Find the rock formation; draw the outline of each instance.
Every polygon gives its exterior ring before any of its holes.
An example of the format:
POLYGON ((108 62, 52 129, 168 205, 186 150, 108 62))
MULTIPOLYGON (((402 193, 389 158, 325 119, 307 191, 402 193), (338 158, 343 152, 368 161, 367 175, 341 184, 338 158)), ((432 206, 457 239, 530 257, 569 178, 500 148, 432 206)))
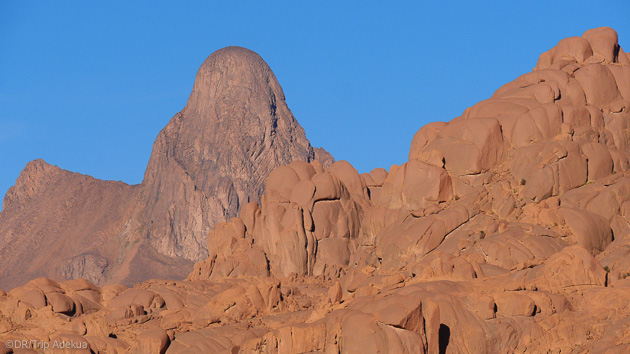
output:
POLYGON ((116 285, 98 287, 84 280, 57 282, 41 277, 0 296, 0 339, 8 347, 25 339, 76 342, 95 352, 253 352, 276 353, 331 352, 365 353, 623 352, 630 351, 630 218, 630 138, 627 125, 630 118, 630 57, 618 46, 617 35, 611 28, 597 28, 564 40, 541 56, 534 70, 499 88, 492 97, 475 105, 448 123, 432 123, 420 129, 412 141, 408 163, 360 174, 344 160, 326 167, 317 161, 295 161, 275 169, 267 179, 261 201, 244 204, 237 217, 216 225, 207 237, 208 258, 197 263, 185 281, 150 280, 128 288, 116 285))
POLYGON ((239 47, 229 47, 217 51, 208 57, 199 69, 189 101, 183 110, 174 116, 157 137, 142 185, 129 186, 121 182, 100 181, 90 177, 65 171, 40 160, 29 163, 5 197, 0 219, 0 286, 6 289, 22 284, 32 278, 44 276, 59 280, 85 278, 95 283, 120 282, 130 285, 153 277, 182 279, 190 272, 192 262, 206 258, 208 254, 205 247, 207 234, 215 224, 236 215, 241 206, 251 201, 259 201, 264 189, 264 181, 273 169, 295 160, 310 161, 319 160, 326 167, 334 160, 325 150, 313 148, 287 106, 283 92, 270 68, 255 52, 239 47))
MULTIPOLYGON (((198 71, 193 89, 186 107, 171 120, 157 137, 145 175, 146 207, 143 214, 151 243, 160 253, 195 261, 207 256, 205 246, 207 233, 215 223, 236 215, 241 205, 251 201, 259 201, 263 191, 265 179, 273 169, 295 160, 312 161, 316 159, 316 153, 305 136, 304 131, 294 118, 286 104, 284 94, 274 75, 262 58, 252 51, 238 47, 227 47, 210 55, 198 71)), ((320 158, 328 165, 332 159, 328 153, 322 150, 320 158)))

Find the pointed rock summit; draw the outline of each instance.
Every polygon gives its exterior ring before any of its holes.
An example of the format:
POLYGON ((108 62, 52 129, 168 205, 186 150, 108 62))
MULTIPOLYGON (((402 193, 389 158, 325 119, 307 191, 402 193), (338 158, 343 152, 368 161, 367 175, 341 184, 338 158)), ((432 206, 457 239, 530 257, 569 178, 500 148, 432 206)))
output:
POLYGON ((288 109, 283 91, 270 68, 258 54, 242 47, 228 47, 215 52, 207 58, 198 71, 192 92, 185 108, 173 117, 156 139, 142 185, 130 186, 120 182, 101 181, 52 166, 40 159, 29 163, 5 197, 0 219, 0 255, 4 255, 0 270, 0 288, 11 288, 39 275, 63 280, 81 276, 97 283, 114 281, 129 284, 153 277, 183 278, 190 270, 192 262, 207 257, 206 242, 207 234, 215 224, 236 215, 242 205, 252 201, 259 201, 264 189, 264 181, 274 168, 297 160, 329 166, 334 160, 327 151, 311 147, 303 129, 288 109))
MULTIPOLYGON (((144 216, 148 223, 151 244, 161 253, 194 261, 207 256, 205 245, 207 234, 215 223, 237 215, 240 206, 251 201, 259 201, 264 189, 264 181, 273 169, 295 160, 310 162, 316 160, 316 153, 306 137, 303 129, 293 116, 286 103, 283 91, 270 68, 258 54, 242 47, 228 47, 211 54, 200 67, 187 105, 160 133, 156 140, 143 183, 146 187, 147 201, 144 216)), ((320 157, 327 166, 332 157, 324 150, 320 157)))

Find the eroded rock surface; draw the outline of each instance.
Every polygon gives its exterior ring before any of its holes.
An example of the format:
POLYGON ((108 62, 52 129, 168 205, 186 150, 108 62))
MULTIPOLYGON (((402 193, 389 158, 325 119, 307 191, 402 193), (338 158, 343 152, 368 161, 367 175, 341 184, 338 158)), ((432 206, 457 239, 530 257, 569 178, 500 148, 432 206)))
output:
POLYGON ((11 288, 35 277, 45 276, 61 280, 82 277, 97 283, 122 282, 128 285, 154 277, 181 279, 189 273, 193 262, 207 258, 206 235, 215 224, 236 216, 241 207, 249 202, 259 202, 264 189, 264 181, 274 168, 298 160, 309 162, 318 160, 327 167, 335 160, 322 148, 314 149, 286 104, 284 94, 272 71, 259 55, 245 48, 228 47, 211 54, 199 69, 191 95, 185 108, 173 117, 156 139, 143 183, 134 187, 118 182, 102 181, 52 166, 40 159, 29 163, 5 197, 0 219, 0 287, 11 288))
POLYGON ((61 338, 87 342, 91 351, 240 352, 287 353, 320 352, 377 353, 627 352, 630 348, 630 178, 627 127, 630 105, 630 57, 619 47, 616 34, 611 28, 597 28, 559 42, 557 46, 542 54, 534 71, 516 79, 450 122, 431 123, 418 131, 411 145, 408 163, 360 174, 344 160, 325 167, 318 161, 294 161, 269 173, 261 200, 243 205, 238 216, 216 225, 207 235, 208 258, 196 263, 185 281, 150 280, 130 288, 114 285, 98 287, 83 279, 58 283, 41 277, 0 296, 0 341, 31 338, 50 341, 61 338))

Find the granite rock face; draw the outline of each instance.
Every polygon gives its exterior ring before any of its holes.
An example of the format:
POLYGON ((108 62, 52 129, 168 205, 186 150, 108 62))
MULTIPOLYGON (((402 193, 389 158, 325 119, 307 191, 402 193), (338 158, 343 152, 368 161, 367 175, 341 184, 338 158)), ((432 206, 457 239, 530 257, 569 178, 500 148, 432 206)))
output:
POLYGON ((208 257, 196 263, 185 281, 149 280, 128 288, 118 285, 96 286, 85 280, 58 282, 41 277, 0 295, 0 342, 37 338, 46 341, 61 339, 85 342, 94 353, 111 351, 291 353, 317 352, 380 353, 626 352, 630 350, 630 138, 627 134, 630 105, 630 57, 619 47, 614 29, 598 28, 559 42, 557 46, 542 54, 535 69, 498 89, 492 97, 470 108, 452 121, 428 124, 417 132, 411 144, 408 163, 360 174, 345 160, 324 167, 319 161, 294 161, 271 171, 261 201, 244 204, 237 216, 216 225, 207 235, 208 257))
POLYGON ((335 160, 322 148, 314 149, 286 104, 284 94, 272 71, 259 55, 241 47, 229 47, 217 51, 208 57, 199 69, 191 95, 185 108, 173 117, 156 139, 143 183, 133 186, 118 182, 102 181, 52 166, 40 159, 29 163, 5 197, 0 218, 0 251, 3 261, 0 265, 0 287, 11 288, 35 277, 45 276, 61 280, 81 277, 96 283, 122 282, 128 285, 154 277, 183 279, 190 271, 192 262, 207 258, 206 242, 207 234, 215 224, 236 216, 241 206, 251 201, 259 202, 264 189, 264 181, 274 168, 296 160, 309 162, 320 160, 326 167, 335 160))

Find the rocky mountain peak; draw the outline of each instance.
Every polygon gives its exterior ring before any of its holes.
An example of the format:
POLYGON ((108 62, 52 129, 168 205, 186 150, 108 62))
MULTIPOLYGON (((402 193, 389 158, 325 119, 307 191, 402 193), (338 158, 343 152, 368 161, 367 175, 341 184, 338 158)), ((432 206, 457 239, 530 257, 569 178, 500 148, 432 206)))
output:
POLYGON ((19 208, 31 200, 40 189, 43 186, 51 179, 52 175, 60 171, 58 167, 49 164, 42 159, 38 159, 28 163, 20 174, 14 186, 9 189, 6 194, 3 201, 3 209, 10 208, 19 208))
MULTIPOLYGON (((274 168, 296 160, 315 161, 315 152, 287 105, 281 88, 270 68, 259 55, 245 48, 227 47, 210 55, 200 67, 187 105, 160 133, 156 140, 143 182, 147 190, 147 207, 145 217, 151 226, 148 233, 154 245, 161 253, 196 260, 206 256, 205 240, 207 233, 215 223, 236 215, 241 205, 251 201, 259 201, 263 192, 265 179, 274 168)), ((324 151, 321 157, 325 164, 333 158, 324 151)))
POLYGON ((206 242, 207 234, 213 225, 236 215, 241 206, 250 201, 259 201, 264 189, 264 181, 272 170, 295 160, 310 162, 319 159, 324 166, 330 165, 334 159, 325 150, 313 148, 285 102, 283 91, 270 68, 259 55, 245 48, 228 47, 211 54, 199 68, 189 101, 182 111, 176 114, 158 135, 141 185, 129 186, 120 182, 102 181, 48 165, 41 159, 28 164, 5 198, 5 207, 0 217, 0 258, 8 261, 0 265, 0 287, 12 287, 30 278, 43 275, 58 279, 83 277, 98 283, 117 282, 128 284, 154 277, 182 278, 190 271, 191 261, 207 257, 206 242))
MULTIPOLYGON (((275 104, 275 100, 284 100, 284 94, 272 71, 267 64, 257 53, 245 48, 235 46, 231 46, 216 51, 207 58, 198 70, 192 92, 187 105, 187 109, 194 110, 198 113, 204 114, 207 109, 215 110, 215 106, 223 100, 232 101, 247 97, 253 100, 261 100, 270 107, 275 104)), ((228 104, 231 102, 223 102, 228 104)))

